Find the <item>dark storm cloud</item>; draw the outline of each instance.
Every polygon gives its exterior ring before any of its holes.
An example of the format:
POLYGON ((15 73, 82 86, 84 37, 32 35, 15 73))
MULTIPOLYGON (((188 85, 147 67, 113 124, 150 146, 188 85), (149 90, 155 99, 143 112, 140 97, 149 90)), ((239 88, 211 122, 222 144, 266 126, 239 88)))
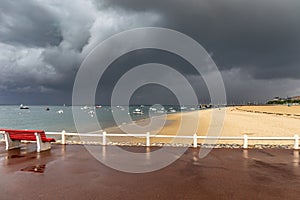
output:
MULTIPOLYGON (((141 50, 136 50, 128 53, 120 57, 113 62, 107 69, 100 80, 98 88, 99 88, 98 93, 96 97, 98 102, 104 102, 108 105, 111 101, 111 95, 114 88, 116 84, 123 75, 136 66, 142 65, 146 63, 159 63, 168 66, 170 66, 184 76, 191 84, 200 102, 210 103, 208 90, 203 79, 188 61, 172 53, 166 51, 154 49, 143 49, 141 50), (105 94, 102 88, 105 88, 105 94)), ((170 91, 166 91, 166 88, 156 85, 152 84, 152 86, 146 85, 137 90, 131 101, 138 104, 150 104, 154 102, 162 104, 163 101, 166 104, 174 104, 178 103, 178 102, 174 95, 170 91)), ((160 76, 160 79, 168 80, 175 79, 175 78, 171 72, 168 75, 164 74, 156 74, 156 78, 160 76)), ((136 78, 143 79, 147 78, 147 74, 143 73, 143 74, 136 78)), ((123 97, 129 91, 123 90, 123 97)), ((178 83, 177 88, 183 88, 178 83)))
MULTIPOLYGON (((280 96, 292 95, 300 93, 299 85, 300 71, 300 25, 300 0, 254 0, 250 1, 242 0, 154 0, 150 1, 138 0, 66 0, 62 1, 44 0, 21 0, 17 1, 3 0, 0 3, 0 103, 5 103, 20 97, 33 98, 28 94, 32 94, 36 97, 31 103, 54 102, 70 102, 72 88, 75 76, 80 64, 87 54, 100 42, 112 35, 121 31, 137 27, 150 26, 158 26, 170 28, 184 33, 196 40, 210 53, 222 73, 227 91, 229 100, 245 101, 264 100, 273 96, 280 96)), ((175 59, 161 54, 152 54, 156 61, 175 67, 182 64, 182 71, 198 91, 199 97, 205 89, 200 78, 191 68, 175 59)), ((112 83, 109 81, 116 79, 122 65, 134 66, 134 61, 133 57, 128 57, 108 75, 109 79, 104 82, 108 89, 102 88, 104 93, 111 90, 112 83)), ((148 52, 140 53, 136 56, 140 58, 145 57, 148 52)))
POLYGON ((51 94, 55 97, 53 103, 64 102, 70 103, 72 88, 77 71, 83 59, 97 44, 113 34, 126 29, 135 27, 152 25, 159 18, 157 14, 148 12, 128 12, 125 10, 103 7, 92 0, 71 0, 59 1, 45 0, 41 1, 37 0, 26 0, 14 1, 4 0, 0 2, 0 103, 18 103, 20 98, 26 103, 26 98, 33 103, 47 103, 51 94))
POLYGON ((36 46, 57 45, 61 42, 62 36, 59 27, 59 21, 47 10, 41 6, 31 1, 24 0, 14 1, 6 0, 1 1, 0 14, 1 12, 0 19, 1 28, 0 31, 0 42, 18 44, 29 46, 36 46))
POLYGON ((300 1, 296 0, 278 1, 280 0, 255 0, 251 1, 241 0, 231 0, 227 1, 219 0, 190 0, 184 1, 180 0, 164 1, 157 0, 151 1, 127 0, 106 0, 107 5, 113 5, 119 7, 123 7, 130 10, 153 10, 160 11, 164 16, 163 26, 181 31, 187 34, 195 39, 209 51, 213 53, 213 58, 221 70, 227 70, 233 68, 242 68, 254 78, 261 79, 293 78, 297 79, 300 78, 300 59, 299 55, 300 49, 300 1))

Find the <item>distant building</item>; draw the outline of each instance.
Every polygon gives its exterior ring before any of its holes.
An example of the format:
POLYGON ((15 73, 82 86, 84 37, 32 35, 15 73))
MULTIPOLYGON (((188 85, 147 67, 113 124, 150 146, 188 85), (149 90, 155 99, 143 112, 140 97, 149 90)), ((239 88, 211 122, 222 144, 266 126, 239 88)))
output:
POLYGON ((282 99, 279 97, 274 97, 272 101, 278 101, 282 99))
POLYGON ((300 96, 293 96, 295 97, 291 97, 291 100, 300 100, 300 96))
POLYGON ((268 104, 286 104, 290 106, 291 105, 299 105, 300 103, 300 96, 296 96, 292 97, 288 97, 284 98, 279 97, 275 97, 271 100, 266 103, 268 104))

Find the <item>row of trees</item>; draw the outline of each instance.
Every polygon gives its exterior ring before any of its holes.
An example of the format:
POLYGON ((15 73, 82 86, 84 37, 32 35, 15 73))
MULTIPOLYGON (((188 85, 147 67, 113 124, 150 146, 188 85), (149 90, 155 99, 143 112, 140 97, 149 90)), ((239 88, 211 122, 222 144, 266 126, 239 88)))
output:
POLYGON ((300 100, 270 100, 272 101, 268 101, 267 104, 291 104, 296 103, 300 104, 300 100))

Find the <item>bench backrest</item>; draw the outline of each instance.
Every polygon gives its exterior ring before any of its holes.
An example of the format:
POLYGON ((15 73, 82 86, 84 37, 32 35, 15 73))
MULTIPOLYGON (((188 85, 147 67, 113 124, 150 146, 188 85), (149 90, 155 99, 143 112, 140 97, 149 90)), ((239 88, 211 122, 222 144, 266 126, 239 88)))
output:
POLYGON ((13 130, 1 129, 0 131, 3 132, 9 133, 10 138, 13 140, 21 140, 36 141, 36 138, 35 133, 40 133, 40 134, 42 141, 46 141, 47 139, 44 131, 42 130, 13 130))

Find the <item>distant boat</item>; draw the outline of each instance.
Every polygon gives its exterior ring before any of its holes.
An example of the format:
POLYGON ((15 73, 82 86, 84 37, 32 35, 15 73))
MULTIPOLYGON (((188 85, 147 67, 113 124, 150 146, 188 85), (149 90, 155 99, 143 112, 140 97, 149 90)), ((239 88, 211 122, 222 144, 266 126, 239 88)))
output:
POLYGON ((88 113, 92 115, 93 114, 95 114, 95 112, 91 110, 88 112, 88 113))
POLYGON ((125 111, 125 109, 121 106, 117 106, 115 107, 121 110, 121 111, 125 111))
POLYGON ((50 111, 50 108, 48 107, 47 106, 46 111, 50 111))
POLYGON ((87 113, 90 114, 91 117, 94 117, 95 111, 91 110, 87 113))
POLYGON ((137 108, 133 111, 133 114, 138 115, 142 115, 143 113, 143 111, 141 109, 137 108))
POLYGON ((29 109, 29 107, 25 106, 22 104, 20 105, 20 109, 29 109))
POLYGON ((97 106, 94 107, 96 108, 102 108, 102 106, 101 105, 97 105, 97 106))
POLYGON ((182 110, 186 110, 188 108, 184 106, 181 106, 180 109, 182 110))
POLYGON ((171 108, 170 107, 169 112, 174 113, 177 111, 173 108, 171 108))
POLYGON ((80 108, 82 109, 80 110, 92 109, 91 107, 85 106, 80 108))
POLYGON ((150 106, 150 111, 154 111, 153 112, 157 111, 157 108, 151 107, 150 106))
POLYGON ((162 113, 165 113, 165 110, 158 110, 155 112, 160 114, 162 113))
POLYGON ((57 113, 59 114, 63 114, 65 112, 62 110, 58 110, 57 113))

